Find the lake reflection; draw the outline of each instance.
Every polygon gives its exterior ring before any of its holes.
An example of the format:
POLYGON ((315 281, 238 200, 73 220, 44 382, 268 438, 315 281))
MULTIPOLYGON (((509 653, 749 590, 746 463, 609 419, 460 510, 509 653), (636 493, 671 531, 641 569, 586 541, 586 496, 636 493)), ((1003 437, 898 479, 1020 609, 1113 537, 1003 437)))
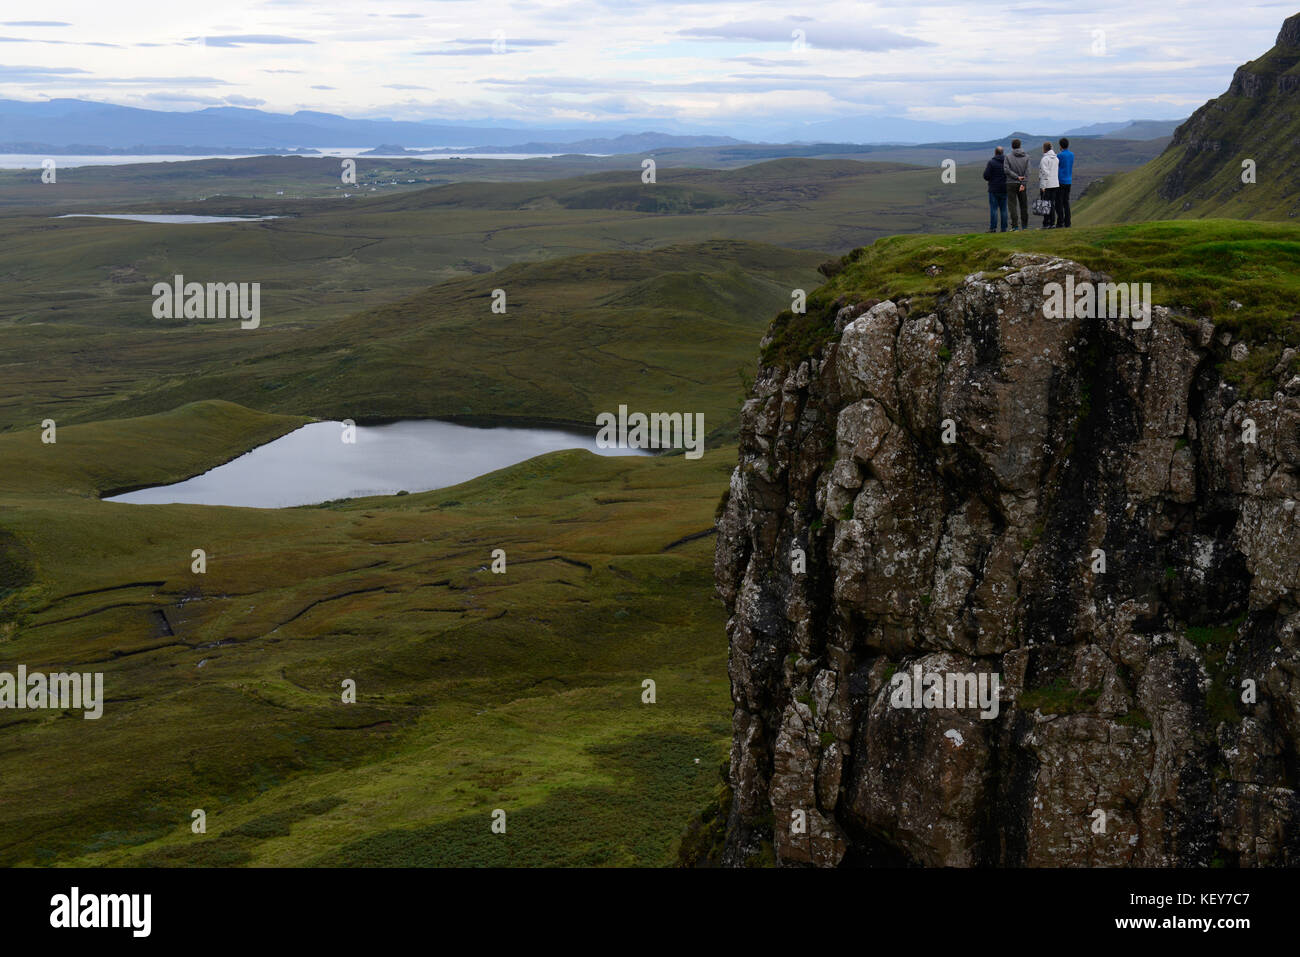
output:
POLYGON ((579 447, 603 455, 650 455, 642 450, 596 448, 595 436, 557 429, 523 428, 477 428, 430 420, 407 420, 385 425, 356 427, 356 444, 344 444, 342 422, 312 423, 196 477, 175 484, 139 490, 112 497, 107 501, 147 504, 181 503, 275 508, 318 503, 335 499, 424 491, 453 485, 548 452, 579 447))

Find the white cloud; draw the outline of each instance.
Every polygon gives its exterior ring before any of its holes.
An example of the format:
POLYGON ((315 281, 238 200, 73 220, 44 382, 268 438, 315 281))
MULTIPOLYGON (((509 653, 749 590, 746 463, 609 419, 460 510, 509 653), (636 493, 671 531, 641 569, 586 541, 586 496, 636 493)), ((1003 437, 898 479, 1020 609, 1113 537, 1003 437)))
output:
POLYGON ((0 68, 0 97, 31 98, 55 86, 58 94, 130 104, 204 97, 213 85, 237 88, 245 100, 282 112, 301 106, 355 116, 460 119, 510 118, 532 122, 579 118, 706 125, 724 133, 787 125, 871 111, 904 118, 998 119, 1050 115, 1068 124, 1145 116, 1178 116, 1226 89, 1234 66, 1268 49, 1287 11, 1269 3, 1238 3, 1226 30, 1222 5, 1208 0, 1100 0, 1070 7, 1030 2, 998 8, 976 0, 830 0, 792 9, 787 0, 664 0, 650 5, 617 0, 472 0, 417 4, 414 0, 374 0, 353 6, 314 0, 234 0, 210 7, 164 0, 67 0, 50 21, 14 20, 1 24, 9 53, 27 66, 0 68), (1104 31, 1105 57, 1091 55, 1096 30, 1104 31), (790 36, 802 30, 803 50, 790 36), (410 95, 395 104, 393 90, 410 95))

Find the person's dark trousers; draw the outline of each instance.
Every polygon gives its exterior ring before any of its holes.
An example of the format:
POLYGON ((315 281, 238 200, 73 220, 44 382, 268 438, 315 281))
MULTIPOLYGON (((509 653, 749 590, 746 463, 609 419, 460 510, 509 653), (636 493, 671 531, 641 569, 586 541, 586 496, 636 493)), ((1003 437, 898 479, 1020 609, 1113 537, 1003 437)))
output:
POLYGON ((992 232, 998 229, 998 219, 1000 213, 1000 231, 1006 231, 1008 223, 1008 198, 1006 193, 999 193, 989 192, 990 227, 988 231, 992 232))
POLYGON ((1052 212, 1044 216, 1043 221, 1043 228, 1052 228, 1055 224, 1054 216, 1057 188, 1044 188, 1041 193, 1042 197, 1049 200, 1052 204, 1052 212))
POLYGON ((1054 215, 1056 226, 1067 227, 1071 226, 1070 209, 1070 196, 1071 184, 1062 184, 1055 189, 1053 197, 1054 215))
POLYGON ((1028 227, 1029 212, 1028 207, 1028 191, 1019 189, 1015 187, 1010 187, 1011 191, 1008 195, 1010 222, 1012 228, 1028 227))

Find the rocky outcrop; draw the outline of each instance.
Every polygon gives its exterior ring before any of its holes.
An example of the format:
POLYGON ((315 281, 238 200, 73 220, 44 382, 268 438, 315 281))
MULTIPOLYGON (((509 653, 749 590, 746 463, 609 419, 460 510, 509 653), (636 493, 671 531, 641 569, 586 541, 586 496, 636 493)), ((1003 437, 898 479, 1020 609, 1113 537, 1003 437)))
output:
POLYGON ((1044 318, 1045 287, 1102 280, 1073 261, 1018 255, 999 271, 967 277, 932 310, 914 310, 906 300, 843 305, 834 339, 795 365, 762 369, 743 410, 739 459, 718 524, 715 581, 727 608, 734 715, 725 863, 739 865, 772 853, 780 865, 1300 865, 1300 807, 1295 788, 1300 750, 1300 376, 1269 399, 1240 398, 1215 369, 1228 347, 1209 324, 1154 307, 1149 324, 1104 318, 1044 318), (997 676, 996 707, 973 706, 977 681, 997 676), (938 675, 939 699, 911 693, 929 687, 938 675))
POLYGON ((1253 98, 1265 97, 1276 91, 1283 92, 1294 88, 1295 75, 1288 73, 1300 59, 1300 13, 1285 20, 1273 47, 1266 56, 1239 67, 1235 72, 1228 92, 1242 97, 1253 98))
POLYGON ((1296 15, 1287 19, 1279 32, 1276 42, 1277 47, 1285 49, 1300 50, 1300 15, 1296 15))

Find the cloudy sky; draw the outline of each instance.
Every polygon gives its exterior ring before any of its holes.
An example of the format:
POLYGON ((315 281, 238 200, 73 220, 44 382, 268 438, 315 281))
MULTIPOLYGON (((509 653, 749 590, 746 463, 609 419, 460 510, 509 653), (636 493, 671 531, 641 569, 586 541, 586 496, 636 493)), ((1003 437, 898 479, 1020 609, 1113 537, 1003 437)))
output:
POLYGON ((1295 4, 1220 0, 1044 0, 976 2, 822 0, 804 5, 764 0, 371 0, 365 2, 134 0, 23 3, 3 0, 0 15, 0 98, 76 97, 167 110, 244 105, 273 111, 320 110, 358 117, 512 121, 553 126, 600 121, 646 128, 697 128, 738 135, 852 117, 885 116, 941 123, 991 122, 1022 127, 1026 118, 1050 118, 1064 126, 1131 118, 1179 118, 1225 89, 1235 66, 1267 50, 1295 4))

